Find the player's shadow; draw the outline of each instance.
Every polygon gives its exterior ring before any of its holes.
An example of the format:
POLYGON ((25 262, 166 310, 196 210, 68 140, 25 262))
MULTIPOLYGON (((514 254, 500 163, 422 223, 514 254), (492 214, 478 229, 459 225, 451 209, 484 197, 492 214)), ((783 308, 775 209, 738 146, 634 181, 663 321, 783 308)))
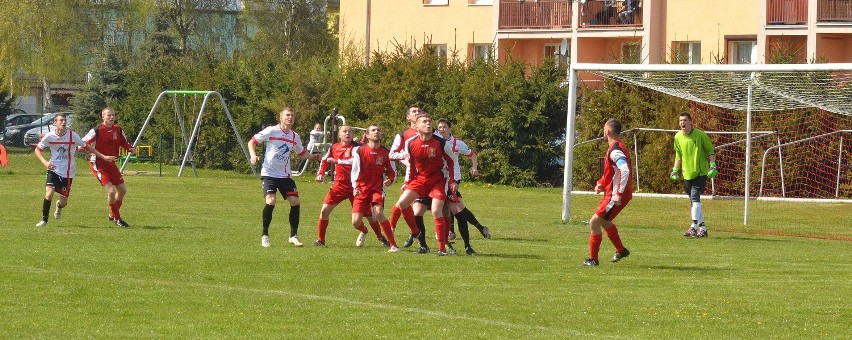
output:
POLYGON ((549 242, 549 240, 548 239, 540 238, 527 238, 507 237, 498 237, 500 238, 495 238, 490 241, 504 241, 502 240, 511 241, 518 241, 537 242, 549 242))
POLYGON ((486 257, 495 258, 518 259, 542 259, 542 257, 537 255, 525 254, 489 254, 477 253, 474 257, 486 257))
POLYGON ((655 266, 650 266, 649 269, 665 270, 686 271, 714 272, 726 271, 730 271, 732 269, 717 268, 713 267, 691 266, 676 266, 660 265, 655 266))
POLYGON ((773 239, 771 238, 762 238, 748 237, 736 236, 732 236, 727 239, 741 241, 753 241, 774 242, 789 242, 789 240, 782 239, 778 238, 773 239))

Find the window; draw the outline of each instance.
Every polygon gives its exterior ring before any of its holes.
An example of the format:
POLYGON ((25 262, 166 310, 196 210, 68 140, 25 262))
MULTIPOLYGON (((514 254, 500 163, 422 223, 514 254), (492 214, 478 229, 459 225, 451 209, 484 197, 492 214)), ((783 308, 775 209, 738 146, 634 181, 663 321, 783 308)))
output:
POLYGON ((558 55, 559 49, 559 45, 553 44, 545 44, 544 47, 543 56, 543 60, 551 59, 558 55))
POLYGON ((753 51, 756 46, 756 41, 752 40, 730 40, 728 44, 729 52, 729 62, 732 64, 750 64, 755 61, 753 58, 753 51))
POLYGON ((468 4, 473 5, 491 5, 493 4, 493 0, 468 0, 468 4))
POLYGON ((672 62, 679 64, 701 64, 701 42, 675 42, 674 54, 672 62))
POLYGON ((447 56, 447 45, 445 44, 425 44, 424 47, 425 48, 431 53, 433 53, 442 58, 446 58, 447 56))
POLYGON ((422 0, 422 3, 425 5, 448 5, 449 0, 422 0))
POLYGON ((636 64, 640 63, 641 59, 641 47, 640 43, 636 42, 624 42, 621 46, 621 56, 622 62, 627 63, 632 63, 636 64))
POLYGON ((469 53, 473 61, 480 60, 488 61, 492 59, 492 44, 469 44, 469 53))

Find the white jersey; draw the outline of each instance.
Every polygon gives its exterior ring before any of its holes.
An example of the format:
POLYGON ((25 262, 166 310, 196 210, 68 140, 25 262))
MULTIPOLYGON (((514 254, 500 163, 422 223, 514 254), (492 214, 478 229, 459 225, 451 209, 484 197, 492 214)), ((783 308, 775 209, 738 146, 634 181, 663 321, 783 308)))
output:
POLYGON ((303 146, 300 136, 294 130, 283 131, 279 125, 268 127, 254 135, 252 138, 256 143, 266 143, 266 148, 261 172, 261 176, 265 176, 277 178, 291 178, 291 152, 295 152, 297 155, 302 156, 307 153, 303 146))
POLYGON ((77 147, 84 147, 86 144, 77 133, 67 128, 65 132, 62 136, 57 135, 55 131, 47 132, 37 145, 37 152, 41 152, 48 147, 51 153, 50 160, 54 167, 51 171, 64 178, 75 178, 76 163, 74 157, 76 153, 77 147))
POLYGON ((448 154, 452 159, 454 163, 454 170, 453 179, 458 182, 462 179, 459 163, 459 154, 470 157, 473 153, 472 149, 463 141, 452 136, 447 140, 447 144, 451 149, 453 151, 448 154))

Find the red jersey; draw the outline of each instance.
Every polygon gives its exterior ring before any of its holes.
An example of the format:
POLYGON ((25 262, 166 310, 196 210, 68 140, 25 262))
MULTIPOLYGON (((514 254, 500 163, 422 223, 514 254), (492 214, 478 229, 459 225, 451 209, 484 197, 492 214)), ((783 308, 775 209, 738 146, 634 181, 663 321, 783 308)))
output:
MULTIPOLYGON (((127 141, 125 134, 119 125, 115 124, 111 127, 107 128, 104 124, 100 124, 99 126, 90 130, 83 138, 87 146, 95 143, 95 149, 106 156, 118 156, 120 147, 129 150, 132 146, 127 141)), ((91 156, 91 162, 95 162, 97 158, 94 152, 91 156)))
POLYGON ((629 150, 623 142, 619 140, 609 145, 604 162, 603 176, 596 182, 603 187, 604 195, 611 197, 617 192, 621 196, 627 198, 632 197, 632 181, 630 175, 630 161, 629 150))
POLYGON ((382 146, 375 149, 371 148, 367 145, 363 145, 353 149, 351 182, 353 187, 363 192, 374 191, 382 192, 385 172, 391 181, 395 180, 396 174, 394 167, 389 156, 390 151, 382 146))
MULTIPOLYGON (((410 179, 417 177, 423 177, 427 178, 440 177, 447 178, 446 174, 454 173, 455 169, 451 155, 452 151, 445 140, 435 135, 431 135, 430 140, 422 141, 418 135, 407 139, 405 146, 405 150, 409 155, 409 163, 411 164, 410 175, 410 179), (447 173, 443 173, 446 169, 447 173)), ((450 178, 448 183, 456 183, 455 179, 450 178)))
POLYGON ((351 191, 351 179, 350 175, 351 171, 351 166, 352 150, 359 144, 353 141, 348 146, 341 142, 333 144, 327 152, 322 158, 320 168, 318 171, 317 175, 323 174, 327 171, 329 163, 326 161, 330 158, 335 160, 335 167, 334 165, 335 176, 333 180, 333 186, 341 186, 351 191))

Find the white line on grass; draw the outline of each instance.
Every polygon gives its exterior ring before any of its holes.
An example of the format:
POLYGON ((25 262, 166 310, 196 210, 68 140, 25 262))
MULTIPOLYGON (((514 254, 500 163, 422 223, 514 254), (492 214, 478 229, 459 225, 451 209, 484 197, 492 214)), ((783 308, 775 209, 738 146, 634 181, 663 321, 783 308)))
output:
POLYGON ((549 332, 560 336, 581 337, 594 337, 619 338, 619 337, 573 331, 549 327, 524 324, 518 324, 485 318, 462 315, 454 315, 439 311, 435 311, 418 308, 403 307, 378 303, 359 301, 330 296, 325 296, 293 292, 281 290, 274 290, 238 287, 221 284, 210 284, 181 281, 171 281, 151 279, 143 279, 115 276, 55 271, 47 269, 28 266, 16 266, 2 265, 2 266, 32 273, 45 274, 58 274, 111 281, 122 280, 143 284, 156 285, 188 286, 193 287, 208 288, 255 293, 269 293, 319 301, 341 303, 385 310, 394 310, 402 312, 422 314, 428 316, 453 320, 465 320, 493 326, 498 326, 508 328, 516 328, 549 332))

